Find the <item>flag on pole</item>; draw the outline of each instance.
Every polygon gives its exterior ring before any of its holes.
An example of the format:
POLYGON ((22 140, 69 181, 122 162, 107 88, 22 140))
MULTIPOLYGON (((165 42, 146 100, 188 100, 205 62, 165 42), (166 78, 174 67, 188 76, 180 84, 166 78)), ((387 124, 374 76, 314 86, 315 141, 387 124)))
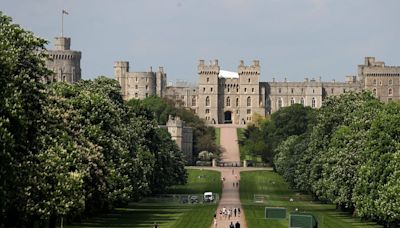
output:
POLYGON ((62 10, 62 14, 69 15, 69 14, 66 10, 62 10))

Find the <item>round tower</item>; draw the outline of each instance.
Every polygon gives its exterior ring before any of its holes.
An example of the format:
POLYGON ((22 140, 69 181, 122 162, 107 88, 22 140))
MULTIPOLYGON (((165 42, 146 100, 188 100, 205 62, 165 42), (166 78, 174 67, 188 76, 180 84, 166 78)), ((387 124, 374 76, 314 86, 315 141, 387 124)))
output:
POLYGON ((55 73, 47 78, 51 82, 56 81, 60 81, 72 83, 76 82, 81 80, 81 70, 80 66, 81 56, 81 52, 79 51, 70 50, 71 39, 67 37, 56 37, 54 40, 54 45, 55 49, 47 51, 49 58, 46 62, 47 67, 55 73))

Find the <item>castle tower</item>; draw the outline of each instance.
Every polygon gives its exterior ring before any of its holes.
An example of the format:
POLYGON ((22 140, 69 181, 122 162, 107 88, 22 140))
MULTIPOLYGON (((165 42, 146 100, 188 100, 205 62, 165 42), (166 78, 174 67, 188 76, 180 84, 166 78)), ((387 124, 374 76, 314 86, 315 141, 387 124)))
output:
POLYGON ((156 92, 157 96, 162 97, 163 97, 165 92, 166 86, 166 77, 167 77, 163 67, 159 67, 158 73, 157 71, 156 74, 156 92))
POLYGON ((207 123, 212 124, 217 124, 220 122, 218 116, 219 111, 220 113, 220 106, 218 98, 219 84, 218 76, 220 71, 220 68, 218 64, 218 60, 211 61, 209 65, 205 64, 204 60, 200 60, 198 67, 198 73, 199 77, 198 86, 199 86, 198 93, 199 94, 198 99, 198 117, 205 119, 207 123))
POLYGON ((253 60, 253 64, 248 66, 244 64, 243 60, 241 60, 237 71, 239 75, 240 99, 240 110, 239 108, 240 117, 239 124, 245 124, 252 121, 252 117, 255 112, 265 117, 265 101, 262 97, 260 85, 260 67, 259 60, 253 60))
POLYGON ((54 74, 49 76, 45 81, 52 82, 61 81, 66 82, 73 83, 81 80, 81 67, 80 69, 81 52, 79 51, 70 50, 71 38, 65 37, 56 37, 54 40, 54 50, 48 50, 47 53, 49 57, 46 61, 46 67, 54 72, 54 74))
POLYGON ((120 84, 123 98, 126 99, 126 98, 128 94, 128 78, 129 66, 129 62, 125 61, 116 61, 114 64, 114 75, 116 79, 120 84))

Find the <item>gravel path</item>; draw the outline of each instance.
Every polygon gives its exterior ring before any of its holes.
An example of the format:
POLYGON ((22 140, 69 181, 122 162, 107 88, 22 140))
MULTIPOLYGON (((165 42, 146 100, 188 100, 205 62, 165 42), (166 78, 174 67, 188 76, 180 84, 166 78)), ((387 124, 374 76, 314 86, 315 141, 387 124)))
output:
MULTIPOLYGON (((217 223, 216 227, 221 228, 228 228, 232 221, 234 225, 238 220, 241 228, 247 227, 245 220, 245 216, 243 210, 241 206, 239 193, 240 167, 235 167, 231 168, 225 167, 227 168, 217 168, 221 173, 221 177, 224 179, 223 184, 222 196, 219 202, 218 208, 216 212, 217 216, 217 223), (228 216, 221 216, 220 211, 224 208, 227 210, 232 210, 232 215, 229 219, 228 216), (238 213, 238 208, 240 208, 241 214, 238 213), (234 208, 236 208, 236 217, 234 212, 234 208)), ((240 158, 239 147, 237 139, 236 127, 220 125, 221 131, 221 146, 223 147, 224 151, 222 155, 222 162, 240 162, 240 158)), ((215 227, 214 222, 211 225, 211 227, 215 227)))

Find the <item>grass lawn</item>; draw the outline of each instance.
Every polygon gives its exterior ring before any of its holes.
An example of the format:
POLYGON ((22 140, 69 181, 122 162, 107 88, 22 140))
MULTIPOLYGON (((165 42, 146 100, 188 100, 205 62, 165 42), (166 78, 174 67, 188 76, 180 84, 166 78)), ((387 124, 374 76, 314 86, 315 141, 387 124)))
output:
POLYGON ((288 214, 296 208, 298 208, 299 212, 309 212, 313 214, 318 221, 318 228, 325 228, 369 227, 371 228, 382 227, 371 222, 361 222, 360 219, 351 217, 349 214, 341 212, 335 210, 335 205, 329 204, 323 204, 316 202, 312 202, 311 197, 307 195, 297 194, 288 188, 282 177, 271 171, 250 171, 241 173, 240 190, 240 194, 242 205, 245 211, 246 219, 249 228, 265 227, 284 228, 288 228, 288 214), (268 220, 264 219, 264 211, 266 206, 269 207, 283 207, 287 208, 287 219, 283 220, 268 220), (264 203, 254 203, 254 194, 265 195, 264 203), (294 198, 294 202, 290 202, 290 198, 294 198))
MULTIPOLYGON (((70 225, 65 227, 115 227, 151 227, 156 221, 162 228, 185 228, 190 227, 197 228, 209 228, 212 221, 213 216, 218 204, 201 204, 189 205, 169 200, 153 198, 147 198, 139 202, 130 204, 126 207, 122 208, 117 208, 110 213, 89 219, 79 224, 70 225)), ((188 183, 183 186, 174 186, 168 189, 168 193, 173 194, 202 194, 206 191, 210 191, 221 194, 222 188, 220 178, 220 173, 215 171, 188 169, 188 183)))
POLYGON ((220 145, 221 129, 219 128, 215 128, 215 134, 216 138, 215 141, 217 145, 220 145))

